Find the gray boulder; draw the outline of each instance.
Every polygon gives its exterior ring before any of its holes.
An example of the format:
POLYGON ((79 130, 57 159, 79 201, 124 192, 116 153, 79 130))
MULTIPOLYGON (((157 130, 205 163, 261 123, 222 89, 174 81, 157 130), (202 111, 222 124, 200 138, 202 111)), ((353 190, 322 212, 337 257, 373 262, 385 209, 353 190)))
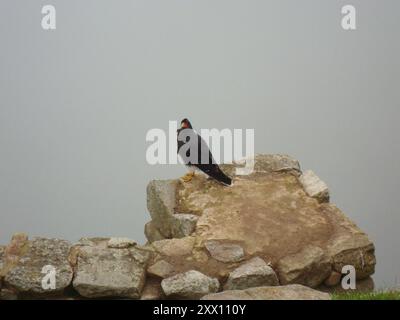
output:
POLYGON ((294 284, 292 283, 302 284, 306 286, 315 288, 323 282, 330 274, 332 269, 331 266, 331 262, 323 250, 319 247, 309 245, 296 254, 286 256, 279 261, 277 268, 277 270, 281 284, 294 284))
POLYGON ((176 201, 175 196, 176 198, 175 192, 178 181, 174 180, 167 180, 163 181, 152 181, 148 184, 147 189, 147 207, 152 218, 152 223, 155 228, 166 238, 172 237, 171 224, 171 219, 173 218, 175 202, 176 201))
POLYGON ((12 291, 20 295, 25 295, 39 298, 51 295, 58 295, 63 293, 64 289, 70 285, 73 275, 73 271, 68 260, 71 244, 67 241, 58 239, 34 238, 29 241, 25 235, 18 234, 14 237, 10 244, 5 250, 5 265, 3 265, 4 281, 5 286, 12 291), (54 282, 51 281, 54 274, 54 282))
POLYGON ((306 170, 299 178, 299 180, 307 194, 311 197, 315 198, 316 199, 320 202, 329 202, 329 191, 328 187, 325 182, 324 182, 311 170, 306 170))
POLYGON ((149 253, 136 247, 117 249, 104 247, 100 245, 89 246, 82 246, 77 249, 77 257, 73 285, 80 295, 90 298, 107 297, 120 297, 136 299, 140 297, 145 282, 147 262, 150 256, 149 253))
POLYGON ((224 287, 225 290, 244 289, 252 287, 267 286, 275 286, 279 285, 278 279, 273 269, 265 263, 265 261, 258 257, 256 257, 243 264, 236 269, 230 273, 227 281, 224 287))
POLYGON ((374 273, 376 261, 375 254, 374 255, 375 249, 374 244, 362 233, 358 231, 354 223, 348 221, 346 228, 353 230, 354 234, 353 235, 347 234, 342 234, 332 240, 328 247, 328 253, 332 258, 332 268, 340 274, 344 265, 351 265, 355 267, 357 280, 367 278, 374 273))
POLYGON ((219 282, 216 278, 212 278, 205 275, 195 270, 191 270, 184 273, 178 274, 174 276, 162 280, 161 285, 163 291, 167 297, 175 298, 188 299, 198 299, 203 296, 207 294, 217 292, 219 288, 219 282))
POLYGON ((165 238, 180 238, 188 236, 194 231, 198 217, 196 215, 187 213, 175 213, 176 189, 177 185, 179 182, 175 180, 167 180, 165 181, 151 181, 147 187, 147 206, 152 218, 151 224, 150 224, 145 227, 145 233, 150 243, 151 242, 165 238))

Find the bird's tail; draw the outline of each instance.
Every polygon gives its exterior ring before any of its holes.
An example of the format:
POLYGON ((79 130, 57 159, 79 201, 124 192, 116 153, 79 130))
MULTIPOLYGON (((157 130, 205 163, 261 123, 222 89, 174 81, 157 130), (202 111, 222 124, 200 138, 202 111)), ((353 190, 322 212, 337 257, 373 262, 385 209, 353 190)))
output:
POLYGON ((210 175, 215 179, 225 185, 226 185, 230 186, 232 183, 232 179, 225 174, 217 165, 215 168, 217 170, 212 170, 211 174, 210 175))
POLYGON ((221 171, 222 174, 220 179, 218 180, 222 183, 229 186, 232 184, 232 179, 226 175, 221 171))

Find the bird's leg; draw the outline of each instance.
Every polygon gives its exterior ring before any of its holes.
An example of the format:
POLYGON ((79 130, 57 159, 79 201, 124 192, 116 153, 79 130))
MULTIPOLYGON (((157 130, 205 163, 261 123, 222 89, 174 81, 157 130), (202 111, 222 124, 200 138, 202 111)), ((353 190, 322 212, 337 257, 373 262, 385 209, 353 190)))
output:
POLYGON ((192 172, 189 172, 185 175, 182 177, 180 178, 185 182, 190 182, 193 178, 195 176, 195 172, 194 171, 190 171, 192 172))

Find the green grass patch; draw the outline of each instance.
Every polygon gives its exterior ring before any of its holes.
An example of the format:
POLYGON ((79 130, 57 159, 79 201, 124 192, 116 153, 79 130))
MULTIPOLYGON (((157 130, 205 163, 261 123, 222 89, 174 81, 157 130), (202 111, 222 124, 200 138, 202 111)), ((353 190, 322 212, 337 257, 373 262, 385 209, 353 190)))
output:
POLYGON ((365 292, 354 292, 336 293, 332 294, 332 299, 335 300, 400 300, 400 291, 393 291, 388 290, 388 291, 365 292))

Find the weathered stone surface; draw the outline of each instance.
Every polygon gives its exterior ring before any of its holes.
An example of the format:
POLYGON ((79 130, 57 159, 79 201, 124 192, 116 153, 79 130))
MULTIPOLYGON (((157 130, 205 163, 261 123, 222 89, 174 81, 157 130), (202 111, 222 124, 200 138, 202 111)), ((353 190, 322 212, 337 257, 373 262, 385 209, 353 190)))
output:
POLYGON ((147 239, 151 244, 152 242, 165 239, 165 238, 156 227, 155 227, 153 222, 151 221, 145 224, 144 232, 147 239))
POLYGON ((344 265, 353 265, 356 270, 356 275, 357 279, 363 279, 374 273, 376 261, 374 253, 374 246, 364 234, 358 234, 358 233, 351 236, 347 235, 337 237, 328 245, 328 251, 332 257, 333 265, 333 269, 340 273, 344 265))
POLYGON ((143 300, 158 300, 163 298, 163 295, 161 287, 161 280, 152 278, 147 278, 140 299, 143 300))
POLYGON ((243 259, 244 255, 244 251, 242 247, 236 244, 228 243, 224 243, 223 241, 215 240, 205 240, 205 246, 212 257, 217 260, 223 262, 237 262, 243 259))
POLYGON ((217 292, 219 288, 219 284, 218 279, 209 277, 195 270, 191 270, 184 273, 178 274, 174 276, 162 280, 161 285, 163 291, 167 297, 186 299, 197 299, 205 295, 210 293, 217 292))
POLYGON ((136 247, 121 249, 106 248, 100 245, 88 245, 79 247, 75 276, 73 282, 73 286, 82 296, 91 298, 106 297, 114 297, 139 298, 144 285, 146 273, 147 262, 150 257, 149 253, 136 247))
POLYGON ((173 265, 172 265, 164 260, 160 260, 148 267, 147 272, 149 275, 162 278, 166 278, 170 276, 174 273, 175 269, 174 269, 173 265))
POLYGON ((187 238, 194 239, 190 250, 184 250, 185 255, 178 255, 172 251, 162 258, 169 262, 168 255, 173 253, 174 265, 179 273, 194 269, 214 277, 218 277, 221 281, 237 266, 237 262, 217 260, 210 254, 205 245, 207 241, 219 239, 226 243, 232 243, 242 247, 246 254, 243 260, 256 255, 276 266, 287 257, 296 257, 299 267, 303 259, 304 270, 290 271, 292 278, 286 281, 315 285, 329 276, 327 264, 314 262, 304 263, 309 258, 295 255, 301 253, 307 254, 307 247, 319 247, 330 264, 332 269, 339 272, 344 264, 355 265, 358 279, 374 274, 375 259, 373 242, 333 204, 317 201, 308 195, 299 180, 301 171, 297 161, 287 156, 279 155, 257 155, 255 161, 255 170, 253 174, 245 176, 234 176, 237 165, 224 165, 222 169, 234 178, 234 185, 228 188, 197 174, 191 182, 185 183, 179 180, 154 181, 149 184, 148 191, 149 209, 153 219, 152 223, 156 221, 164 221, 159 225, 170 232, 163 233, 164 237, 172 237, 173 224, 170 216, 182 213, 196 215, 198 218, 194 232, 187 238))
POLYGON ((171 219, 173 218, 175 205, 176 197, 175 193, 178 182, 177 180, 167 180, 165 181, 151 181, 147 187, 147 207, 152 218, 152 223, 157 230, 166 238, 172 237, 171 224, 171 219))
POLYGON ((273 269, 265 263, 265 261, 258 257, 256 257, 243 264, 239 267, 230 273, 227 281, 224 287, 225 290, 244 289, 252 287, 267 286, 275 286, 279 285, 278 279, 273 269))
POLYGON ((201 298, 201 300, 330 300, 331 298, 329 294, 322 292, 300 285, 296 285, 256 287, 243 290, 229 290, 218 293, 206 295, 201 298))
POLYGON ((340 283, 342 275, 341 274, 341 273, 334 271, 332 271, 328 278, 324 280, 324 285, 328 287, 332 287, 338 285, 340 283))
POLYGON ((118 237, 111 237, 106 245, 110 248, 128 248, 136 245, 137 243, 133 240, 128 238, 118 237))
POLYGON ((180 238, 188 236, 194 231, 198 217, 195 215, 188 213, 175 213, 176 191, 178 180, 168 180, 164 181, 151 181, 147 188, 147 206, 152 218, 151 223, 144 228, 149 242, 153 242, 160 238, 180 238))
POLYGON ((332 269, 330 260, 321 248, 309 245, 296 254, 286 256, 279 261, 277 268, 277 270, 281 284, 290 284, 294 283, 301 284, 314 288, 321 284, 330 274, 332 269))
POLYGON ((191 214, 187 214, 181 213, 183 214, 174 214, 171 218, 171 230, 172 234, 175 238, 179 238, 189 236, 195 229, 198 218, 198 216, 191 214))
POLYGON ((17 265, 21 255, 25 252, 28 244, 28 236, 23 233, 15 233, 12 237, 11 242, 7 246, 3 247, 3 252, 1 253, 0 262, 1 266, 0 271, 0 286, 2 285, 2 281, 9 270, 17 265))
POLYGON ((25 234, 18 234, 13 236, 11 243, 6 248, 2 271, 5 287, 15 293, 37 297, 61 294, 65 288, 69 286, 72 280, 73 272, 71 267, 68 261, 68 257, 71 245, 68 241, 56 239, 38 238, 33 238, 30 242, 25 234), (42 286, 42 280, 48 271, 44 271, 45 266, 49 266, 55 270, 55 288, 47 288, 42 286))
POLYGON ((306 170, 299 178, 300 183, 302 184, 304 189, 309 196, 314 198, 321 202, 329 202, 329 190, 327 185, 311 170, 306 170))
POLYGON ((165 256, 175 256, 190 255, 193 249, 195 241, 195 237, 184 237, 186 238, 172 239, 167 239, 156 241, 151 244, 155 251, 165 256))
POLYGON ((188 212, 194 212, 200 216, 193 236, 206 240, 223 239, 240 244, 248 255, 261 254, 274 262, 287 255, 300 251, 303 246, 312 243, 327 243, 332 234, 332 227, 330 222, 322 212, 319 204, 305 194, 296 177, 287 173, 258 173, 250 176, 236 177, 235 184, 229 188, 225 188, 212 181, 196 176, 190 183, 180 184, 177 191, 179 202, 176 209, 188 212))

